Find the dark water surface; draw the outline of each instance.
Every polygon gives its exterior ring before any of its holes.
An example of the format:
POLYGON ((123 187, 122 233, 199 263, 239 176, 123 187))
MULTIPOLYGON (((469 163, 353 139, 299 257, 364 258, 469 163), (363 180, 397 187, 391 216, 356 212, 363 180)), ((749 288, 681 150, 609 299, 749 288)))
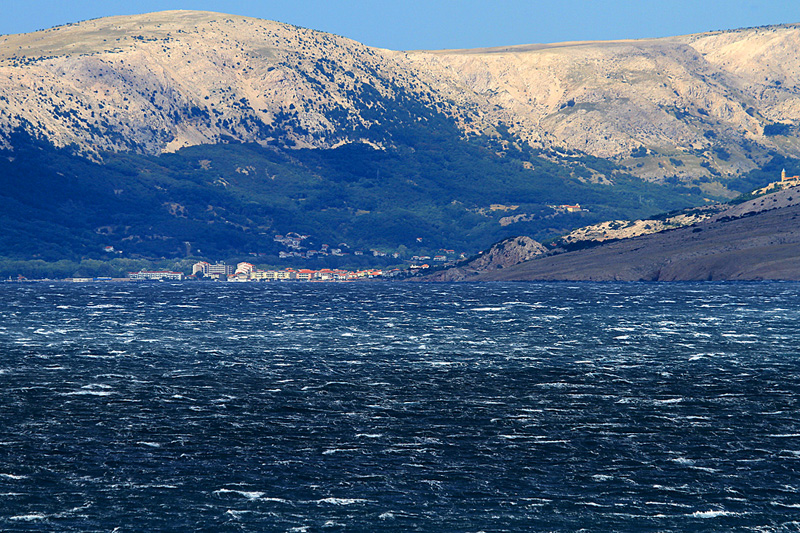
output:
POLYGON ((330 284, 62 284, 0 284, 0 531, 575 531, 800 531, 800 284, 494 284, 480 285, 330 284))

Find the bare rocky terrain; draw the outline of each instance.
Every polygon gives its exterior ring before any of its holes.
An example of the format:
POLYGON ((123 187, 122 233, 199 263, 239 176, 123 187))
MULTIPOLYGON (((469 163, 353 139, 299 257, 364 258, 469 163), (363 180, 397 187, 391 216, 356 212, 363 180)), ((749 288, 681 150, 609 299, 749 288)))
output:
POLYGON ((131 150, 154 154, 172 151, 185 146, 216 143, 227 138, 265 143, 271 140, 272 126, 281 125, 288 131, 288 140, 301 146, 329 146, 349 139, 337 134, 333 116, 341 116, 351 122, 368 122, 354 112, 354 99, 361 98, 365 83, 373 100, 392 95, 391 84, 408 88, 422 101, 429 101, 429 92, 396 58, 397 54, 371 49, 345 38, 268 21, 201 12, 175 11, 138 16, 104 18, 23 35, 0 36, 0 127, 4 130, 27 125, 61 146, 74 143, 86 150, 131 150))
POLYGON ((795 140, 764 137, 765 124, 797 122, 798 88, 795 82, 800 64, 795 53, 800 35, 797 25, 747 29, 651 40, 563 43, 478 50, 438 52, 413 56, 414 61, 425 65, 455 92, 464 87, 484 96, 511 128, 532 143, 562 147, 623 160, 637 149, 649 149, 654 157, 627 161, 640 176, 656 179, 668 174, 684 177, 703 171, 698 164, 704 161, 725 174, 754 168, 754 156, 764 149, 796 150, 795 140))
MULTIPOLYGON (((193 145, 216 143, 229 139, 303 147, 328 147, 363 139, 363 130, 380 131, 383 111, 401 98, 438 110, 456 120, 464 132, 490 134, 504 128, 532 146, 552 151, 555 157, 569 157, 572 151, 613 159, 640 177, 656 181, 672 178, 699 186, 710 194, 725 195, 724 179, 758 167, 771 154, 798 155, 800 148, 793 133, 800 119, 800 58, 800 25, 786 25, 646 40, 544 44, 475 50, 395 51, 371 48, 346 38, 274 22, 209 12, 171 11, 144 15, 93 20, 27 34, 0 36, 0 146, 8 142, 8 133, 16 128, 29 129, 61 146, 72 145, 86 153, 110 150, 158 154, 193 145)), ((612 183, 614 177, 597 175, 596 181, 612 183)), ((370 136, 372 144, 392 143, 370 136)))
POLYGON ((501 269, 472 274, 469 281, 531 281, 535 280, 648 281, 755 280, 800 280, 800 187, 792 187, 721 210, 701 223, 682 228, 629 238, 583 250, 540 257, 501 269))
POLYGON ((632 238, 641 235, 650 234, 689 226, 708 219, 725 208, 717 204, 704 206, 682 213, 660 219, 644 219, 631 221, 625 220, 613 220, 579 228, 561 237, 560 241, 567 245, 589 241, 600 242, 632 238))

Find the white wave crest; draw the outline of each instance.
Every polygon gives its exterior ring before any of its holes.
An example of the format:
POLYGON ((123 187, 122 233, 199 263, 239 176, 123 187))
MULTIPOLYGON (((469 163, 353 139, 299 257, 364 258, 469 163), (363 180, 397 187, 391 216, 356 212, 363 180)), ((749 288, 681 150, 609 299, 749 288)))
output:
POLYGON ((246 498, 246 499, 253 500, 260 499, 264 494, 264 492, 258 491, 244 491, 228 489, 217 489, 219 490, 214 491, 214 494, 237 494, 246 498))
POLYGON ((712 510, 706 511, 698 511, 694 512, 691 516, 698 518, 708 519, 721 517, 728 516, 736 516, 739 514, 732 512, 728 511, 712 510))
POLYGON ((40 514, 35 514, 19 515, 10 517, 9 520, 18 521, 33 521, 42 520, 46 519, 46 515, 40 514))
POLYGON ((317 501, 320 503, 325 503, 333 505, 352 505, 362 503, 366 503, 370 500, 355 498, 342 498, 329 497, 317 501))

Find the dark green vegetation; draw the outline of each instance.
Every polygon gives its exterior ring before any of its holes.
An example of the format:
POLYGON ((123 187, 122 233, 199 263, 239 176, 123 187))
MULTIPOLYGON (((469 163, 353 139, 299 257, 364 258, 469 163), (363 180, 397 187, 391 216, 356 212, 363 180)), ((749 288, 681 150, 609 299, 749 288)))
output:
MULTIPOLYGON (((350 251, 375 249, 407 257, 446 248, 471 254, 503 238, 521 233, 543 240, 581 226, 613 218, 637 218, 702 203, 702 198, 689 188, 648 184, 625 174, 608 161, 579 154, 542 154, 500 138, 462 139, 452 123, 434 114, 424 127, 404 125, 402 135, 395 129, 392 147, 380 151, 360 142, 328 150, 300 150, 235 143, 193 147, 159 157, 105 153, 101 164, 71 154, 70 149, 57 149, 20 132, 13 136, 14 151, 0 152, 0 251, 0 276, 63 274, 62 270, 18 260, 59 261, 126 259, 189 259, 230 260, 249 257, 254 263, 299 266, 278 260, 277 253, 285 249, 273 241, 274 235, 293 232, 312 236, 303 243, 309 248, 346 243, 350 251), (557 213, 547 205, 578 203, 590 210, 582 213, 557 213), (587 183, 597 173, 613 180, 614 186, 587 183), (522 221, 501 226, 501 217, 523 214, 522 221), (506 211, 489 209, 492 204, 519 207, 506 211), (103 251, 113 245, 115 252, 103 251)), ((308 266, 358 266, 378 263, 372 257, 351 255, 318 260, 308 266)), ((131 267, 118 261, 115 268, 84 269, 86 275, 113 275, 131 267)))

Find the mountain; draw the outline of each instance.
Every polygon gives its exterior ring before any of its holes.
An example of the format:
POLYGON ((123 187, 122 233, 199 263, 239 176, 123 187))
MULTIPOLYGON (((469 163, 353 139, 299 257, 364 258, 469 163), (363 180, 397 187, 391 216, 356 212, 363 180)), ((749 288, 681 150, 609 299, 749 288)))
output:
MULTIPOLYGON (((73 145, 85 154, 105 150, 155 154, 232 139, 284 146, 326 148, 361 140, 385 147, 404 142, 393 126, 406 120, 427 121, 423 108, 450 116, 464 135, 507 133, 560 159, 575 152, 614 160, 635 175, 658 182, 671 179, 700 186, 707 194, 724 194, 727 179, 757 168, 773 154, 796 156, 800 148, 794 134, 800 117, 800 61, 794 52, 800 44, 800 25, 788 25, 708 33, 662 39, 544 44, 472 50, 402 52, 371 48, 346 38, 269 21, 208 12, 172 11, 144 15, 98 19, 32 33, 0 37, 0 142, 9 145, 8 132, 24 127, 62 146, 73 145)), ((598 173, 591 176, 600 181, 614 177, 598 173)))
POLYGON ((207 12, 173 11, 91 20, 27 34, 0 36, 0 223, 0 258, 105 258, 109 247, 129 258, 233 257, 254 256, 276 262, 284 249, 275 238, 290 233, 309 236, 299 250, 305 257, 323 245, 403 259, 448 249, 469 255, 516 234, 544 240, 611 219, 633 219, 731 197, 770 182, 783 166, 793 173, 799 147, 794 136, 800 111, 795 81, 800 62, 795 55, 800 26, 788 25, 651 40, 546 44, 476 50, 394 51, 368 47, 346 38, 270 21, 207 12))
POLYGON ((479 113, 507 123, 511 131, 536 146, 561 147, 617 160, 645 179, 662 180, 669 177, 700 182, 704 178, 725 183, 725 177, 754 170, 770 152, 797 155, 796 126, 800 117, 800 89, 797 84, 800 61, 795 53, 800 42, 800 26, 784 25, 658 39, 605 42, 581 42, 414 54, 412 60, 439 79, 441 90, 453 95, 466 90, 485 99, 487 105, 479 106, 479 113))
POLYGON ((156 154, 198 144, 214 144, 226 139, 296 146, 330 147, 369 134, 367 130, 383 122, 387 100, 417 106, 431 103, 432 91, 401 63, 400 54, 372 49, 345 38, 269 21, 204 12, 175 11, 128 17, 113 17, 53 28, 31 34, 6 36, 0 39, 0 70, 3 80, 0 90, 0 127, 7 131, 24 125, 60 145, 76 144, 81 151, 112 150, 156 154))
POLYGON ((534 258, 502 269, 474 273, 468 280, 473 281, 591 280, 596 281, 789 280, 800 280, 800 186, 794 186, 722 209, 705 220, 687 227, 627 238, 585 249, 534 258))

